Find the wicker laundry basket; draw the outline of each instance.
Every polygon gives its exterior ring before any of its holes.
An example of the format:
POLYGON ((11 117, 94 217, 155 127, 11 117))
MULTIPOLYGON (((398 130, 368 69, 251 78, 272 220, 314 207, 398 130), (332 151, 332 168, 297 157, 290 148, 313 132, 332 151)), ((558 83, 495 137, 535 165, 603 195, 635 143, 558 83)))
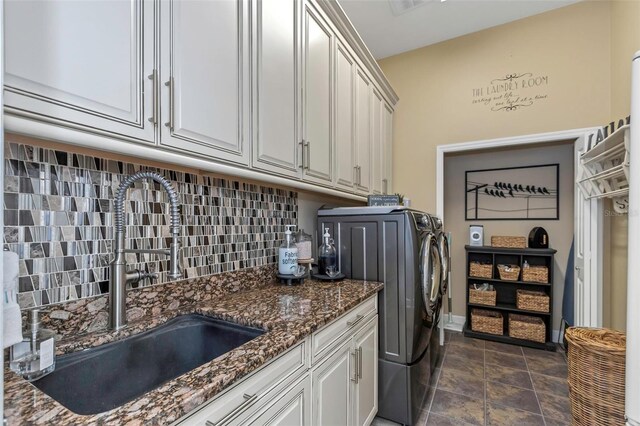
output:
POLYGON ((531 266, 522 268, 522 281, 530 282, 545 283, 549 283, 549 272, 547 267, 543 266, 531 266))
POLYGON ((474 261, 472 261, 469 265, 470 270, 468 275, 471 277, 483 278, 492 279, 493 267, 492 263, 486 264, 474 261))
POLYGON ((469 288, 469 303, 473 304, 477 304, 491 306, 495 306, 497 293, 495 290, 478 290, 471 286, 469 288))
POLYGON ((565 337, 568 344, 568 379, 571 403, 571 409, 574 425, 582 426, 603 425, 624 425, 625 397, 625 375, 626 337, 623 333, 607 329, 572 327, 567 330, 565 337))
POLYGON ((499 312, 477 309, 472 309, 471 316, 471 327, 472 331, 492 334, 497 335, 503 335, 503 316, 499 312))
POLYGON ((527 248, 527 238, 519 236, 491 236, 491 247, 512 248, 527 248))

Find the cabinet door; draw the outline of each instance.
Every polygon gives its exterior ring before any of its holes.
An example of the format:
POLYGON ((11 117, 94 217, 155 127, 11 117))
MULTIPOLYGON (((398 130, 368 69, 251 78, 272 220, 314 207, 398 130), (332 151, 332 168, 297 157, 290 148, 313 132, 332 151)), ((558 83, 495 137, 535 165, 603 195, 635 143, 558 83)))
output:
POLYGON ((357 168, 356 187, 358 191, 365 194, 369 193, 370 189, 371 173, 370 169, 371 157, 371 128, 370 124, 371 110, 370 81, 361 69, 357 69, 356 76, 356 111, 355 118, 356 124, 355 129, 356 133, 355 137, 356 141, 356 162, 357 168))
POLYGON ((389 105, 385 103, 382 111, 383 113, 383 160, 383 191, 385 194, 389 194, 393 193, 392 182, 393 158, 393 111, 389 105))
POLYGON ((355 379, 355 371, 351 372, 353 353, 351 349, 351 340, 348 340, 323 362, 312 370, 313 424, 318 426, 331 425, 351 425, 352 409, 352 379, 355 379))
POLYGON ((25 115, 71 127, 79 127, 102 133, 114 134, 139 141, 154 142, 154 126, 149 120, 152 116, 152 96, 154 80, 147 77, 153 75, 154 57, 154 3, 150 1, 104 0, 82 2, 33 0, 4 2, 5 48, 5 105, 7 110, 18 115, 25 115))
POLYGON ((381 95, 376 89, 372 87, 371 100, 371 138, 370 138, 372 157, 371 166, 371 191, 375 194, 380 194, 384 191, 383 184, 383 130, 382 121, 383 117, 382 112, 384 102, 381 95))
POLYGON ((246 422, 247 425, 264 426, 307 426, 311 424, 311 380, 309 374, 306 374, 304 378, 286 390, 271 401, 267 403, 268 408, 246 422))
POLYGON ((336 151, 336 185, 344 189, 353 190, 355 179, 355 146, 354 141, 355 127, 355 110, 354 106, 355 88, 354 84, 355 72, 355 61, 347 48, 339 40, 336 44, 335 58, 336 63, 335 88, 335 130, 336 139, 335 143, 336 151))
POLYGON ((321 15, 316 11, 311 3, 305 1, 303 23, 304 27, 303 36, 303 79, 304 83, 303 104, 304 141, 303 142, 304 156, 303 175, 304 179, 317 183, 328 184, 332 183, 332 134, 331 129, 332 55, 333 35, 328 25, 321 15))
POLYGON ((353 401, 354 405, 354 424, 357 426, 368 425, 373 421, 378 409, 378 316, 376 315, 358 332, 354 338, 354 346, 357 359, 357 383, 356 383, 353 401))
POLYGON ((161 2, 162 13, 161 50, 162 108, 161 145, 174 149, 204 156, 247 164, 249 158, 246 141, 249 124, 249 68, 248 29, 249 17, 248 0, 186 1, 171 0, 161 2))
POLYGON ((253 3, 253 61, 254 65, 253 80, 254 87, 253 94, 254 115, 253 128, 253 167, 292 176, 299 176, 299 145, 300 139, 299 128, 300 92, 299 88, 300 74, 300 2, 296 0, 262 0, 253 3))

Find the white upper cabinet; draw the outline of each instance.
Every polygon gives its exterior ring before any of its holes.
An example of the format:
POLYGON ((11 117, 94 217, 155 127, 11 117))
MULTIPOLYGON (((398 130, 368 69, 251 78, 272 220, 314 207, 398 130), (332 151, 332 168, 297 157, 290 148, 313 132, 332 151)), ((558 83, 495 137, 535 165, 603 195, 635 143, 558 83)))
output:
POLYGON ((65 126, 87 128, 99 132, 106 132, 126 138, 154 142, 154 125, 147 120, 152 116, 152 94, 153 80, 146 77, 153 74, 154 52, 154 3, 149 1, 102 0, 94 1, 9 1, 4 3, 5 47, 5 107, 15 115, 26 115, 65 126))
POLYGON ((310 2, 305 2, 303 20, 303 125, 304 130, 303 145, 303 178, 307 180, 323 184, 332 184, 332 90, 332 59, 333 33, 327 23, 310 2))
POLYGON ((384 189, 383 186, 383 143, 382 110, 384 107, 384 101, 378 90, 372 87, 371 102, 371 150, 372 154, 371 181, 372 188, 371 189, 374 194, 382 194, 384 189))
POLYGON ((261 0, 253 2, 253 106, 253 167, 291 176, 300 176, 301 136, 299 132, 300 124, 300 36, 301 2, 297 0, 261 0))
POLYGON ((162 107, 161 144, 184 152, 247 164, 249 159, 247 139, 250 125, 249 48, 249 15, 248 0, 185 1, 170 0, 161 2, 161 58, 160 77, 162 84, 160 88, 162 107))
POLYGON ((340 189, 353 190, 356 176, 355 161, 355 110, 354 106, 355 88, 354 82, 356 66, 353 57, 347 48, 342 42, 338 41, 336 45, 335 56, 335 130, 336 184, 340 189))
POLYGON ((355 98, 356 102, 355 127, 356 153, 356 187, 360 193, 369 193, 371 186, 371 116, 371 83, 367 76, 358 68, 356 74, 355 98))
POLYGON ((238 174, 281 184, 282 177, 313 184, 320 193, 330 188, 363 196, 391 192, 392 115, 397 96, 335 0, 16 0, 4 2, 4 83, 6 130, 115 152, 200 168, 226 173, 234 166, 238 174))
POLYGON ((392 169, 393 161, 392 163, 393 154, 392 150, 393 148, 392 144, 393 136, 393 110, 386 102, 382 110, 383 116, 382 125, 383 123, 383 152, 382 150, 383 160, 382 168, 383 176, 383 190, 385 194, 389 194, 393 193, 392 182, 392 169))

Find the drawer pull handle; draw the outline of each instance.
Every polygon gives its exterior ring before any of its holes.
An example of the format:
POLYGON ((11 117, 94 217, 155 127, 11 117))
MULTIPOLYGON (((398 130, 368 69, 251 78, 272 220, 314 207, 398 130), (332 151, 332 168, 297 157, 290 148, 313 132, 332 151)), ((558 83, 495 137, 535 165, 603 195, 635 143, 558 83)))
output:
POLYGON ((354 321, 348 321, 347 324, 348 327, 352 327, 354 326, 364 319, 364 315, 357 315, 354 321))
POLYGON ((257 399, 257 394, 250 395, 248 394, 244 394, 243 397, 245 401, 228 413, 222 418, 216 422, 206 421, 206 426, 222 426, 227 424, 235 418, 241 413, 253 404, 257 399))
POLYGON ((357 368, 358 368, 357 373, 358 378, 361 379, 362 377, 362 364, 363 352, 362 347, 359 347, 357 350, 358 357, 357 368))

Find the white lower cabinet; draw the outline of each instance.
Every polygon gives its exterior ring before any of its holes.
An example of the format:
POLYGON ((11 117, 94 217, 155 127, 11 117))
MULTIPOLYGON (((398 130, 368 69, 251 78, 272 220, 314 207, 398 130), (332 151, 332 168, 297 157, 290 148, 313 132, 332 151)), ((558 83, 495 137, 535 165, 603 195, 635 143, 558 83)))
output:
POLYGON ((378 406, 378 319, 376 315, 357 333, 353 340, 353 345, 356 362, 357 371, 353 397, 354 411, 354 424, 359 426, 362 425, 369 425, 373 420, 377 412, 378 406))
POLYGON ((289 388, 282 394, 274 398, 266 408, 247 421, 245 424, 259 426, 266 425, 294 426, 292 425, 306 426, 311 424, 311 380, 308 372, 303 378, 289 388))
POLYGON ((350 425, 352 416, 352 388, 351 384, 352 356, 351 341, 347 341, 330 355, 327 359, 313 369, 311 375, 313 385, 312 389, 313 401, 312 407, 313 411, 313 426, 332 425, 350 425))
POLYGON ((377 354, 378 344, 378 316, 374 315, 353 335, 349 339, 327 356, 328 357, 312 370, 313 420, 314 426, 335 425, 348 425, 359 426, 371 424, 377 412, 378 404, 378 358, 377 354))
POLYGON ((377 363, 378 321, 376 295, 335 320, 215 398, 174 423, 181 426, 279 425, 284 426, 314 425, 321 426, 356 426, 369 425, 377 413, 378 379, 377 363))

